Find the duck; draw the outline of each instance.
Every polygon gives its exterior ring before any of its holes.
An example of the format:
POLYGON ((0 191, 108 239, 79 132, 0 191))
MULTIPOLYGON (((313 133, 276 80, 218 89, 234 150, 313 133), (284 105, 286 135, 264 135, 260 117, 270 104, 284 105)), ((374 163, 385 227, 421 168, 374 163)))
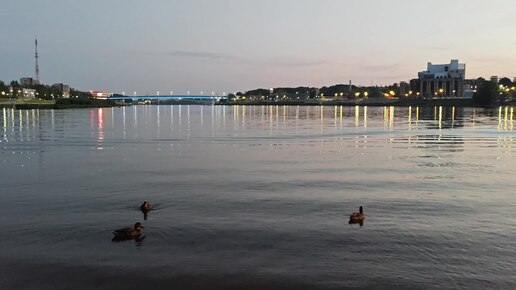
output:
POLYGON ((112 240, 127 240, 131 239, 138 238, 142 235, 142 229, 144 229, 143 225, 139 222, 138 222, 134 224, 134 227, 128 227, 115 230, 112 232, 114 236, 112 240))
POLYGON ((359 208, 359 212, 356 212, 350 215, 350 219, 349 223, 361 223, 365 219, 365 215, 363 213, 363 208, 361 205, 359 208))
POLYGON ((140 205, 140 209, 142 212, 146 212, 149 211, 153 209, 152 205, 147 201, 145 201, 140 205))

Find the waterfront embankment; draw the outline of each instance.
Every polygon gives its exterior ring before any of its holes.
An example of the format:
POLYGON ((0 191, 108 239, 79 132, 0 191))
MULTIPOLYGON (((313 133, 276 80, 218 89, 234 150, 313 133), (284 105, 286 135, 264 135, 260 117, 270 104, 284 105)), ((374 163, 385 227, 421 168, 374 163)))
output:
POLYGON ((386 106, 407 107, 411 106, 426 107, 442 106, 445 107, 487 107, 492 108, 500 106, 512 106, 516 105, 516 100, 496 101, 486 104, 479 103, 472 99, 454 98, 456 99, 396 99, 374 98, 366 98, 364 99, 317 99, 295 100, 237 100, 229 102, 221 102, 220 105, 258 105, 311 106, 364 106, 379 107, 386 106))
POLYGON ((244 100, 234 101, 221 104, 228 105, 292 105, 309 106, 313 105, 320 106, 396 106, 402 107, 415 106, 448 106, 471 107, 477 106, 472 99, 396 99, 374 98, 367 98, 363 99, 317 99, 295 100, 244 100))
POLYGON ((68 99, 47 100, 9 99, 0 100, 0 108, 30 109, 58 109, 81 108, 113 107, 117 105, 114 101, 98 99, 88 98, 70 98, 68 99))

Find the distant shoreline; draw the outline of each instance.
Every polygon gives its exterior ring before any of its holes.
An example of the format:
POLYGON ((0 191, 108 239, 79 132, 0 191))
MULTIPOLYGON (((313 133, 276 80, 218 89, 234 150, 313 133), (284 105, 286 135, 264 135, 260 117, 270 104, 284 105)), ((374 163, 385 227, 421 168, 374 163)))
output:
POLYGON ((7 100, 3 102, 0 102, 0 108, 12 108, 20 110, 43 109, 62 109, 85 108, 94 108, 113 107, 118 105, 113 101, 96 99, 74 98, 68 99, 59 99, 55 101, 37 100, 7 100))
POLYGON ((422 99, 418 100, 396 99, 365 99, 361 100, 292 100, 266 101, 262 100, 258 101, 237 101, 218 104, 221 105, 228 105, 232 106, 237 105, 281 105, 290 106, 288 105, 297 106, 363 106, 380 107, 389 106, 406 107, 413 106, 426 107, 441 106, 450 107, 454 106, 459 107, 474 107, 485 108, 503 106, 516 105, 516 102, 505 102, 507 103, 496 102, 489 105, 481 105, 477 104, 471 99, 422 99))
MULTIPOLYGON (((516 105, 516 101, 506 102, 497 102, 486 105, 481 105, 477 104, 471 99, 422 99, 418 100, 396 99, 370 99, 348 100, 328 100, 311 99, 307 100, 275 100, 241 101, 223 102, 215 103, 215 105, 228 106, 236 106, 240 105, 251 106, 345 106, 359 106, 382 107, 386 106, 407 107, 411 106, 416 107, 432 107, 436 106, 453 107, 466 107, 489 108, 503 106, 511 106, 516 105)), ((102 108, 120 106, 122 105, 109 100, 91 99, 61 99, 56 102, 48 101, 37 101, 33 102, 29 101, 21 102, 0 102, 0 108, 4 108, 24 110, 39 109, 65 109, 88 108, 102 108)), ((160 103, 163 105, 205 105, 209 103, 203 103, 175 101, 175 102, 160 103)), ((151 106, 157 104, 147 104, 151 106)))

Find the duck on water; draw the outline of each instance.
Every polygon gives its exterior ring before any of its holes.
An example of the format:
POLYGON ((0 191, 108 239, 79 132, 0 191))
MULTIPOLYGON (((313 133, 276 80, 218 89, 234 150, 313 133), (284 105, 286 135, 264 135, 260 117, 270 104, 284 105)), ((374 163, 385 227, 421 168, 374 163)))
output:
POLYGON ((148 214, 149 211, 153 209, 153 207, 148 201, 144 201, 140 206, 139 208, 141 212, 142 212, 144 216, 144 220, 147 220, 148 214))
POLYGON ((365 215, 363 213, 363 208, 361 205, 359 208, 359 212, 351 213, 349 222, 350 224, 363 223, 364 219, 365 219, 365 215))
POLYGON ((134 227, 130 227, 122 228, 115 230, 112 232, 114 236, 112 240, 115 241, 131 240, 134 239, 138 241, 138 240, 142 240, 146 236, 142 235, 142 230, 144 229, 143 225, 139 222, 138 222, 134 224, 134 227))
POLYGON ((143 212, 145 212, 149 211, 153 209, 153 207, 148 201, 144 201, 140 206, 140 210, 143 212))

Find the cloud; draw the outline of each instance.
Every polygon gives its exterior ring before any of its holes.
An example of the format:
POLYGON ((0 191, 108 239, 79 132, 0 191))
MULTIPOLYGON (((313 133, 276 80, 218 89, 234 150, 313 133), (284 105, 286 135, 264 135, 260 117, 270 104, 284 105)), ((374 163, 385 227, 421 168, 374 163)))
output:
POLYGON ((375 80, 392 80, 396 81, 399 80, 403 80, 407 78, 407 75, 403 74, 397 74, 395 75, 390 75, 380 76, 376 76, 372 79, 375 80))
POLYGON ((224 54, 211 52, 207 52, 187 51, 172 51, 164 54, 168 55, 180 57, 197 58, 219 59, 234 59, 237 57, 230 55, 224 54))
POLYGON ((500 23, 504 25, 514 25, 516 24, 516 20, 513 14, 511 13, 508 14, 504 16, 499 18, 500 23))
POLYGON ((389 71, 397 69, 400 66, 397 64, 388 64, 384 65, 364 65, 362 66, 364 70, 369 71, 373 71, 377 72, 382 71, 389 71))
POLYGON ((440 46, 436 45, 438 46, 424 46, 423 49, 430 50, 434 50, 439 51, 448 50, 452 48, 449 46, 444 46, 446 45, 440 46))
POLYGON ((507 59, 506 57, 502 56, 497 56, 491 55, 489 56, 477 56, 470 58, 473 61, 479 63, 486 63, 490 64, 501 63, 505 62, 507 59))
POLYGON ((321 65, 326 63, 326 61, 320 60, 300 60, 284 58, 272 58, 265 61, 265 64, 270 65, 280 66, 287 67, 305 67, 316 66, 321 65))
POLYGON ((160 52, 140 51, 136 51, 136 53, 145 55, 154 56, 165 56, 185 58, 197 58, 212 59, 216 60, 223 59, 227 60, 230 59, 236 59, 236 57, 231 55, 213 52, 190 51, 178 50, 173 50, 171 51, 160 52))
POLYGON ((133 51, 133 53, 150 56, 183 58, 198 59, 225 60, 230 60, 255 66, 260 65, 279 67, 307 67, 320 65, 326 63, 326 61, 320 60, 314 60, 298 59, 286 57, 277 57, 261 59, 244 58, 234 55, 214 52, 179 50, 172 50, 170 51, 133 51))

